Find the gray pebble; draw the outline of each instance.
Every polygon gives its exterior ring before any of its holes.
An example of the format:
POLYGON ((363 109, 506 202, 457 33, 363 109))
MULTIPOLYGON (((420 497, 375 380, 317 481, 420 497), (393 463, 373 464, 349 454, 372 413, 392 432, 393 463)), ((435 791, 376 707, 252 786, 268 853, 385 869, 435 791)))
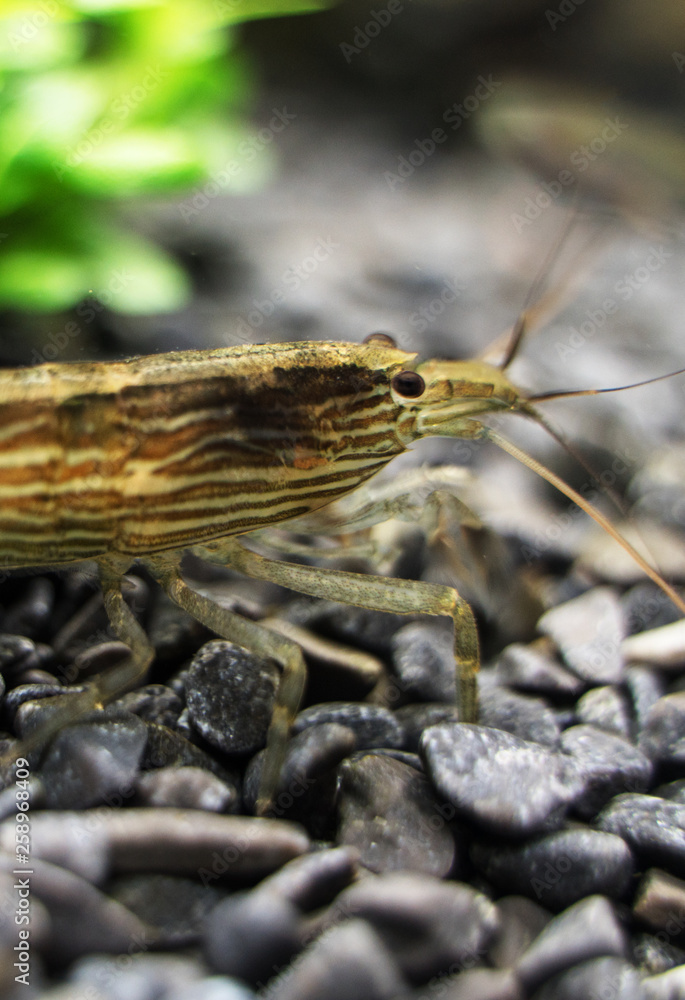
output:
POLYGON ((259 887, 280 895, 305 912, 327 904, 354 879, 357 873, 358 852, 348 847, 317 850, 294 859, 262 881, 259 887))
POLYGON ((297 961, 277 979, 269 983, 267 990, 270 1000, 367 1000, 410 1000, 410 993, 393 959, 372 927, 364 920, 354 919, 334 927, 314 941, 300 956, 297 961))
POLYGON ((578 725, 566 730, 562 735, 562 748, 576 764, 583 789, 574 806, 576 812, 584 818, 590 818, 614 796, 625 791, 642 791, 648 789, 653 773, 652 763, 639 749, 624 739, 590 725, 578 725))
MULTIPOLYGON (((163 1000, 256 1000, 256 994, 239 981, 227 976, 209 976, 194 984, 184 987, 175 987, 164 996, 163 1000)), ((123 1000, 131 1000, 130 997, 123 1000)))
MULTIPOLYGON (((151 930, 132 913, 88 882, 73 873, 43 861, 34 855, 32 859, 30 882, 31 896, 44 906, 49 916, 49 930, 41 952, 46 961, 62 967, 75 959, 92 952, 127 953, 150 948, 155 942, 151 930)), ((13 861, 9 858, 0 862, 3 870, 10 870, 13 861)))
POLYGON ((390 758, 371 754, 347 761, 342 767, 338 807, 340 818, 337 842, 354 847, 359 851, 361 864, 375 872, 405 869, 444 878, 455 864, 455 841, 445 815, 445 809, 451 819, 454 809, 438 802, 427 779, 410 766, 390 758))
POLYGON ((679 613, 669 598, 652 581, 644 581, 630 588, 620 599, 626 626, 626 634, 630 635, 659 627, 677 620, 679 613))
POLYGON ((25 592, 20 599, 9 606, 5 612, 2 623, 4 632, 28 637, 32 639, 43 637, 49 627, 50 619, 54 605, 55 589, 52 581, 44 577, 38 577, 30 582, 25 592))
MULTIPOLYGON (((281 820, 268 820, 201 812, 196 810, 143 808, 116 810, 107 807, 80 813, 46 811, 32 816, 32 858, 40 858, 54 850, 60 834, 77 846, 87 843, 92 850, 98 842, 106 853, 108 870, 115 873, 136 872, 186 874, 197 877, 203 885, 218 885, 221 879, 260 879, 310 848, 309 839, 301 828, 281 820)), ((14 822, 6 821, 0 825, 0 848, 14 843, 14 822)))
POLYGON ((491 832, 519 836, 556 828, 561 824, 580 788, 573 761, 568 758, 506 732, 468 724, 442 724, 426 730, 422 739, 421 752, 427 771, 439 793, 455 806, 459 815, 467 818, 491 832))
POLYGON ((403 692, 424 701, 456 703, 456 684, 453 629, 441 627, 441 623, 417 621, 402 626, 392 637, 391 644, 393 666, 403 692))
POLYGON ((200 943, 204 921, 207 916, 225 896, 225 891, 210 885, 204 885, 192 878, 166 875, 141 873, 132 875, 121 876, 108 882, 108 894, 126 907, 154 931, 157 947, 176 948, 193 946, 200 943))
POLYGON ((371 923, 403 971, 412 981, 421 983, 436 975, 455 972, 473 965, 475 956, 484 956, 498 929, 499 920, 496 907, 488 898, 467 885, 452 881, 446 882, 425 874, 397 872, 366 879, 343 891, 330 908, 327 918, 333 923, 352 917, 359 917, 371 923))
POLYGON ((648 863, 662 866, 681 876, 685 874, 685 805, 649 795, 633 794, 625 794, 615 797, 596 819, 596 824, 600 829, 617 834, 625 840, 638 857, 648 863))
POLYGON ((564 697, 577 698, 587 686, 585 682, 553 659, 550 655, 537 649, 534 645, 525 645, 521 643, 513 643, 504 649, 499 658, 496 668, 497 677, 503 684, 527 693, 546 695, 553 697, 564 697))
POLYGON ((205 644, 195 656, 186 675, 185 684, 188 711, 194 727, 211 744, 224 752, 239 753, 252 753, 264 745, 280 677, 280 673, 276 664, 225 640, 214 640, 205 644))
POLYGON ((634 868, 634 862, 629 848, 621 838, 614 835, 585 828, 572 828, 547 835, 519 846, 492 845, 476 841, 471 848, 472 860, 488 880, 501 890, 525 894, 535 899, 543 906, 554 911, 562 910, 590 894, 599 893, 618 900, 624 898, 631 884, 634 868))
POLYGON ((168 990, 174 989, 185 990, 201 979, 202 969, 198 962, 191 958, 175 955, 134 954, 126 956, 126 963, 121 962, 121 956, 111 957, 97 955, 84 957, 73 964, 67 974, 67 981, 73 992, 74 999, 91 996, 95 1000, 101 997, 111 1000, 158 1000, 162 997, 166 999, 168 990))
POLYGON ((614 591, 606 587, 596 587, 579 597, 551 609, 539 619, 538 628, 555 642, 565 662, 576 675, 592 684, 611 684, 621 682, 625 669, 620 647, 625 630, 620 603, 614 591))
POLYGON ((647 977, 642 981, 643 995, 644 1000, 681 1000, 685 995, 685 964, 657 975, 647 977))
POLYGON ((658 763, 682 768, 685 764, 685 690, 661 697, 651 708, 640 737, 640 747, 649 758, 658 763))
POLYGON ((313 609, 313 614, 308 623, 311 627, 326 633, 343 642, 348 642, 354 647, 365 649, 382 656, 389 656, 391 652, 391 642, 393 634, 407 623, 406 616, 325 602, 320 602, 319 606, 313 609))
POLYGON ((147 731, 144 723, 135 716, 118 712, 113 718, 101 717, 101 721, 96 720, 69 726, 58 733, 50 744, 42 760, 40 774, 45 788, 46 804, 50 809, 85 809, 102 803, 121 804, 121 799, 129 797, 138 773, 147 739, 147 731))
POLYGON ((236 776, 217 762, 206 752, 192 743, 179 733, 164 726, 150 722, 146 723, 148 738, 141 766, 143 770, 167 767, 174 768, 187 766, 200 768, 209 771, 228 784, 233 785, 237 780, 236 776))
POLYGON ((3 633, 0 636, 0 674, 5 675, 12 675, 24 669, 24 664, 31 661, 35 652, 35 646, 34 641, 26 636, 3 633))
POLYGON ((657 935, 646 933, 633 935, 632 942, 632 955, 634 963, 639 967, 644 974, 655 975, 666 971, 680 965, 685 965, 685 950, 673 943, 662 931, 657 935))
POLYGON ((636 969, 623 959, 614 957, 599 957, 578 964, 554 976, 533 994, 532 1000, 579 1000, 579 998, 601 998, 606 997, 612 1000, 645 1000, 640 976, 636 969))
POLYGON ((173 727, 183 709, 183 704, 179 696, 168 686, 161 684, 150 684, 125 694, 114 702, 116 707, 131 712, 146 721, 173 727))
POLYGON ((672 623, 630 636, 622 642, 623 655, 629 662, 645 662, 656 666, 665 671, 680 673, 685 661, 685 620, 680 619, 672 623))
POLYGON ((637 665, 632 665, 627 668, 625 678, 625 686, 630 696, 635 723, 635 728, 638 733, 642 730, 653 705, 666 693, 666 688, 663 678, 657 671, 645 666, 637 665))
POLYGON ((203 768, 187 766, 175 768, 169 767, 147 772, 138 777, 135 788, 137 803, 147 806, 198 809, 219 813, 236 811, 240 800, 239 789, 233 784, 229 784, 203 768))
POLYGON ((532 943, 516 965, 516 971, 528 992, 532 992, 553 976, 580 963, 598 957, 624 957, 627 951, 627 938, 611 903, 604 896, 592 895, 575 904, 554 918, 532 943))
POLYGON ((508 969, 516 963, 533 941, 552 919, 552 914, 530 899, 517 895, 501 897, 497 902, 497 908, 500 920, 499 928, 488 952, 488 961, 497 968, 508 969))
POLYGON ((633 913, 638 922, 657 932, 664 931, 669 938, 685 944, 685 881, 654 867, 646 872, 637 888, 633 905, 633 913))
POLYGON ((311 726, 333 722, 347 727, 355 733, 357 750, 364 750, 379 747, 401 748, 405 737, 402 728, 392 712, 383 706, 365 703, 347 702, 326 702, 306 709, 299 713, 293 725, 293 734, 299 733, 311 726))
POLYGON ((474 969, 466 969, 454 976, 442 977, 431 984, 419 994, 417 1000, 469 1000, 525 1000, 520 984, 511 971, 482 968, 474 969))
POLYGON ((665 784, 660 786, 652 793, 657 796, 677 802, 685 805, 685 777, 665 784))
POLYGON ((559 744, 561 731, 553 711, 540 699, 524 695, 493 685, 481 691, 479 710, 479 724, 509 732, 519 737, 555 749, 559 744))
MULTIPOLYGON (((331 722, 311 726, 290 739, 270 814, 277 816, 288 815, 293 805, 299 802, 316 784, 318 778, 333 771, 341 761, 355 749, 356 739, 352 730, 345 726, 331 722)), ((256 804, 265 751, 260 751, 250 762, 245 772, 243 796, 247 809, 254 813, 256 804)))
POLYGON ((626 692, 613 685, 606 685, 588 690, 576 703, 576 715, 579 723, 593 725, 608 732, 616 734, 630 740, 634 734, 634 720, 629 697, 626 692))
POLYGON ((278 894, 260 888, 252 891, 234 893, 213 909, 206 919, 203 937, 204 954, 211 969, 219 973, 237 977, 253 985, 267 982, 301 949, 303 941, 303 925, 301 913, 294 905, 278 894))
POLYGON ((420 741, 424 730, 431 726, 446 722, 459 722, 458 706, 439 703, 413 703, 401 707, 395 711, 395 716, 405 734, 404 746, 407 751, 418 752, 420 741))

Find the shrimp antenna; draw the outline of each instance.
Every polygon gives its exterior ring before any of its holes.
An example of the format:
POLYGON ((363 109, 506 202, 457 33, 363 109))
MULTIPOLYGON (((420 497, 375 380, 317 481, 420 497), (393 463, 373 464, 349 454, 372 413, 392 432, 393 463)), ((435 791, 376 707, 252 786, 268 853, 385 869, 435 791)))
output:
POLYGON ((676 591, 622 535, 605 515, 562 479, 516 445, 490 428, 484 427, 482 433, 485 438, 526 466, 553 486, 585 512, 613 538, 629 554, 648 577, 666 594, 681 613, 685 614, 685 602, 676 591))
POLYGON ((685 367, 675 371, 627 385, 607 388, 596 388, 575 390, 547 392, 527 397, 527 401, 532 403, 579 396, 596 395, 606 393, 617 392, 646 385, 670 378, 671 377, 685 373, 685 367))

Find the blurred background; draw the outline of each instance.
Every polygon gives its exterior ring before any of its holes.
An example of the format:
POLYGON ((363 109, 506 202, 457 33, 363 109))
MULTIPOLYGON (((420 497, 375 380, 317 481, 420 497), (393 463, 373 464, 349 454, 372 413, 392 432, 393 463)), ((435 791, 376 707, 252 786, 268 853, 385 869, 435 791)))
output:
MULTIPOLYGON (((359 341, 374 329, 391 332, 402 347, 425 356, 472 357, 511 327, 526 302, 534 302, 534 328, 511 372, 520 385, 537 391, 626 384, 683 367, 682 330, 685 309, 683 197, 685 193, 685 6, 674 0, 432 0, 190 0, 168 4, 145 0, 4 0, 0 7, 0 310, 0 363, 7 365, 127 356, 164 350, 278 340, 322 339, 359 341)), ((570 436, 580 438, 596 467, 648 517, 673 530, 685 527, 685 452, 681 446, 685 380, 677 378, 629 392, 548 404, 546 412, 570 436)), ((460 442, 425 442, 410 461, 471 463, 480 469, 475 503, 493 526, 528 538, 538 553, 570 545, 577 523, 556 530, 569 502, 553 498, 510 460, 460 442)), ((509 432, 580 486, 588 478, 535 429, 524 426, 509 432)), ((653 543, 668 572, 683 572, 668 535, 653 543)))

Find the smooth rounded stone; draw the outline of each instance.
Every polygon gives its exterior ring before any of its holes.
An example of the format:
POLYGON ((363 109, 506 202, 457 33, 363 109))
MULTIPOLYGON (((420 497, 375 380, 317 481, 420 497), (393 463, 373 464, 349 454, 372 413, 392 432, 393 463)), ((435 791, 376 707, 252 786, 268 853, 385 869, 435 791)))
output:
POLYGON ((214 640, 205 644, 194 657, 185 677, 186 700, 189 714, 194 727, 210 744, 225 752, 236 753, 253 753, 264 745, 280 677, 280 673, 274 661, 260 657, 239 646, 224 640, 214 640))
POLYGON ((145 806, 197 809, 219 813, 236 811, 240 801, 240 797, 238 788, 223 781, 210 772, 198 767, 188 766, 176 768, 169 767, 147 772, 138 777, 135 789, 137 802, 145 806))
POLYGON ((685 876, 685 805, 648 795, 626 793, 615 797, 594 821, 600 829, 622 836, 640 860, 665 867, 679 875, 685 876))
POLYGON ((570 758, 506 732, 470 724, 441 724, 426 730, 421 740, 421 753, 427 772, 440 794, 456 807, 458 815, 468 819, 490 832, 506 835, 523 836, 559 827, 581 788, 574 763, 570 758))
POLYGON ((552 919, 552 915, 535 902, 523 896, 504 896, 497 900, 497 908, 500 920, 499 928, 488 952, 488 958, 491 964, 500 969, 508 969, 516 963, 533 941, 552 919))
POLYGON ((265 879, 260 884, 260 888, 278 894, 305 912, 322 906, 331 902, 337 894, 353 881, 358 871, 358 852, 347 846, 318 850, 294 859, 265 879))
POLYGON ((261 995, 267 994, 270 1000, 374 1000, 410 1000, 410 992, 393 958, 374 929, 364 920, 352 919, 333 927, 314 941, 284 973, 271 981, 261 995))
POLYGON ((454 640, 452 627, 442 627, 442 623, 415 621, 405 625, 395 632, 391 641, 391 654, 394 671, 399 680, 401 688, 408 695, 431 702, 445 702, 454 704, 456 700, 456 672, 454 652, 454 640))
POLYGON ((493 685, 482 690, 479 703, 479 723, 484 726, 492 727, 514 734, 522 739, 538 743, 546 747, 555 748, 559 746, 561 731, 553 711, 540 699, 524 695, 493 685))
POLYGON ((171 688, 163 684, 150 684, 133 691, 129 692, 118 698, 114 704, 118 708, 131 712, 145 721, 167 726, 173 728, 184 706, 182 700, 171 688))
POLYGON ((454 837, 448 823, 454 812, 453 808, 437 801, 429 781, 412 767, 394 759, 368 753, 359 759, 349 760, 341 767, 338 806, 340 821, 336 839, 338 843, 354 847, 359 851, 360 863, 373 872, 404 870, 421 872, 438 877, 445 877, 454 868, 456 847, 454 837))
MULTIPOLYGON (((256 994, 243 983, 228 976, 209 976, 189 986, 172 988, 169 992, 164 994, 163 1000, 256 1000, 256 994)), ((130 996, 121 1000, 131 1000, 130 996)))
POLYGON ((579 698, 575 707, 578 723, 592 725, 608 732, 616 734, 628 740, 634 736, 634 722, 630 702, 626 693, 617 687, 608 685, 591 689, 579 698))
POLYGON ((545 695, 555 698, 577 698, 585 689, 586 683, 553 659, 551 655, 541 651, 532 644, 513 643, 506 647, 501 653, 496 666, 496 674, 501 683, 525 693, 545 695))
POLYGON ((574 804, 575 811, 584 818, 591 818, 613 797, 625 791, 642 791, 648 788, 653 775, 653 765, 647 756, 627 740, 591 725, 578 725, 563 731, 561 743, 562 749, 575 762, 583 790, 574 804))
POLYGON ((606 587, 596 587, 580 596, 555 607, 545 613, 538 622, 538 629, 553 640, 569 668, 582 679, 592 684, 611 684, 621 682, 624 672, 624 662, 621 653, 621 645, 625 632, 625 628, 620 603, 614 591, 606 587))
POLYGON ((652 707, 640 737, 640 747, 649 758, 661 764, 677 766, 681 768, 685 765, 685 690, 661 697, 652 707))
POLYGON ((23 635, 16 635, 3 632, 0 636, 0 675, 12 675, 24 669, 24 664, 30 661, 35 651, 35 644, 33 640, 23 635))
POLYGON ((391 640, 396 631, 407 624, 407 616, 327 602, 320 602, 319 606, 313 608, 308 625, 354 647, 365 649, 378 655, 389 657, 391 653, 391 640))
POLYGON ((25 636, 31 639, 42 638, 49 628, 50 619, 54 605, 55 589, 53 582, 45 577, 38 577, 30 582, 23 596, 7 608, 4 615, 2 624, 3 632, 25 636))
POLYGON ((140 874, 120 876, 108 882, 109 895, 125 906, 153 930, 158 947, 175 948, 198 945, 201 939, 204 920, 214 907, 225 898, 225 890, 211 885, 203 885, 193 878, 158 874, 140 874))
MULTIPOLYGON (((110 875, 111 861, 109 846, 102 833, 102 827, 96 812, 42 812, 31 812, 31 856, 68 870, 96 885, 103 884, 110 875)), ((9 854, 15 852, 15 822, 13 813, 11 818, 0 823, 0 851, 9 854)), ((10 790, 14 793, 15 789, 12 785, 10 790)))
POLYGON ((580 963, 599 957, 615 957, 624 958, 627 953, 627 937, 612 904, 604 896, 594 895, 586 898, 570 907, 554 918, 532 943, 516 964, 515 970, 527 991, 531 993, 553 976, 580 963))
POLYGON ((237 783, 237 776, 217 762, 206 752, 192 743, 181 734, 162 725, 147 722, 146 726, 148 735, 146 747, 141 764, 143 770, 160 768, 197 767, 210 772, 231 786, 237 783))
POLYGON ((679 619, 673 623, 632 635, 624 639, 621 646, 623 655, 628 662, 642 662, 654 665, 663 670, 672 670, 679 671, 685 664, 685 619, 679 619))
MULTIPOLYGON (((130 954, 135 951, 148 949, 155 944, 154 936, 150 929, 131 912, 88 882, 73 873, 32 856, 30 883, 31 897, 43 905, 49 916, 49 929, 40 953, 48 963, 63 967, 77 958, 93 952, 130 954)), ((11 872, 14 858, 0 860, 0 869, 11 872)))
POLYGON ((647 871, 641 880, 636 892, 633 907, 633 914, 639 922, 654 931, 665 931, 669 938, 685 940, 685 881, 659 869, 654 868, 647 871))
POLYGON ((634 963, 639 967, 643 974, 656 975, 680 965, 685 965, 685 950, 673 943, 666 934, 660 932, 656 935, 645 933, 633 935, 632 942, 632 955, 634 963))
POLYGON ((678 620, 680 613, 667 595, 650 580, 646 580, 630 588, 620 599, 626 625, 627 636, 660 627, 678 620))
MULTIPOLYGON (((286 813, 295 801, 299 800, 315 785, 318 778, 334 770, 342 760, 354 751, 356 744, 355 733, 348 727, 332 722, 311 726, 290 739, 270 813, 279 816, 286 813)), ((255 811, 264 758, 264 751, 260 751, 250 762, 246 770, 244 779, 243 798, 248 811, 255 811)))
POLYGON ((579 1000, 583 998, 601 998, 606 997, 612 1000, 645 1000, 640 976, 636 969, 626 961, 620 958, 608 957, 599 957, 578 964, 552 977, 538 990, 532 995, 532 1000, 579 1000))
MULTIPOLYGON (((270 820, 170 808, 161 809, 149 808, 123 809, 99 808, 79 813, 49 811, 32 815, 32 859, 47 856, 61 835, 77 846, 87 845, 89 850, 105 850, 109 872, 119 873, 136 872, 186 874, 197 878, 205 885, 211 885, 223 878, 245 880, 263 878, 290 860, 308 851, 310 846, 309 838, 299 826, 280 820, 270 820)), ((13 835, 10 820, 0 825, 0 847, 13 835)))
POLYGON ((365 703, 347 702, 327 702, 307 708, 299 713, 295 720, 292 731, 294 735, 299 733, 310 727, 324 723, 337 723, 352 730, 356 735, 356 750, 365 750, 379 747, 402 748, 404 740, 404 734, 401 726, 392 712, 383 706, 365 703))
POLYGON ((423 991, 418 994, 417 1000, 525 1000, 520 984, 513 973, 509 971, 483 968, 467 969, 453 976, 442 977, 432 983, 423 991))
POLYGON ((122 963, 121 956, 109 957, 98 955, 90 955, 76 961, 68 971, 66 981, 72 989, 74 1000, 89 998, 97 1000, 102 996, 106 1000, 158 1000, 162 997, 167 998, 169 989, 184 991, 200 981, 203 974, 202 966, 193 958, 169 954, 143 954, 126 955, 126 962, 122 963))
POLYGON ((143 722, 133 715, 121 713, 114 717, 71 725, 59 732, 51 742, 41 762, 40 776, 45 788, 46 807, 53 809, 84 809, 103 803, 109 803, 112 798, 127 797, 136 780, 147 739, 147 731, 143 722))
POLYGON ((431 726, 444 722, 455 723, 459 721, 458 706, 439 703, 413 703, 398 708, 395 713, 395 717, 405 733, 404 748, 410 752, 418 752, 420 742, 423 731, 431 726))
POLYGON ((396 872, 368 878, 352 885, 341 893, 329 909, 327 918, 331 925, 348 918, 362 918, 372 925, 407 977, 414 982, 422 983, 434 976, 455 971, 466 963, 473 964, 473 956, 484 955, 499 929, 499 918, 496 906, 485 896, 463 883, 441 880, 428 875, 406 872, 396 872))
POLYGON ((585 828, 573 828, 556 832, 518 846, 511 846, 474 842, 471 848, 471 857, 477 868, 500 890, 519 893, 533 897, 543 906, 555 912, 564 909, 590 894, 602 894, 617 900, 624 898, 631 884, 634 868, 632 855, 626 843, 618 836, 585 828))
POLYGON ((301 949, 303 942, 303 918, 300 910, 283 897, 260 887, 251 891, 234 893, 215 907, 206 917, 203 935, 203 948, 205 957, 211 969, 219 973, 237 977, 253 985, 271 979, 278 968, 283 967, 301 949))
POLYGON ((656 670, 640 665, 632 665, 627 668, 625 676, 625 686, 630 696, 635 723, 636 732, 640 733, 645 724, 652 707, 666 692, 666 688, 663 678, 656 670))
POLYGON ((643 994, 641 1000, 681 1000, 685 995, 685 964, 653 976, 648 976, 642 980, 642 986, 643 994))
POLYGON ((67 668, 69 681, 79 678, 86 678, 110 668, 124 660, 130 653, 129 647, 124 643, 117 640, 100 642, 81 651, 74 658, 72 663, 67 668))
MULTIPOLYGON (((85 686, 75 686, 64 688, 58 685, 40 685, 42 693, 23 700, 18 704, 12 723, 14 730, 21 739, 26 739, 52 722, 56 717, 61 720, 84 717, 84 694, 87 690, 85 686)), ((88 698, 87 711, 92 709, 92 701, 88 698)), ((5 700, 9 697, 10 691, 5 700)))
POLYGON ((657 796, 677 802, 685 805, 685 777, 660 786, 654 790, 653 794, 657 796))
POLYGON ((66 692, 55 677, 51 682, 41 683, 21 684, 6 693, 4 703, 4 711, 10 718, 14 717, 23 704, 62 695, 66 692))
POLYGON ((167 668, 171 665, 181 663, 212 638, 212 632, 205 626, 174 602, 160 589, 156 593, 147 628, 148 637, 155 650, 155 664, 162 664, 167 668))

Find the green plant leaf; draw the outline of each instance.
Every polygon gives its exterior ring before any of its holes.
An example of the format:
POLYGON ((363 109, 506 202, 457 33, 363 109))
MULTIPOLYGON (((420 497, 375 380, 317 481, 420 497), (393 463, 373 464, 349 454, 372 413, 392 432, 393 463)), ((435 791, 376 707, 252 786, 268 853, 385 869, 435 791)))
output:
POLYGON ((93 266, 93 282, 90 293, 111 309, 131 315, 168 312, 181 308, 188 302, 191 292, 190 282, 184 270, 165 252, 151 242, 123 233, 109 233, 99 247, 99 256, 93 266))
POLYGON ((6 249, 0 255, 0 305, 24 311, 57 312, 68 308, 83 298, 88 286, 87 262, 81 257, 74 254, 26 248, 14 250, 6 249))

